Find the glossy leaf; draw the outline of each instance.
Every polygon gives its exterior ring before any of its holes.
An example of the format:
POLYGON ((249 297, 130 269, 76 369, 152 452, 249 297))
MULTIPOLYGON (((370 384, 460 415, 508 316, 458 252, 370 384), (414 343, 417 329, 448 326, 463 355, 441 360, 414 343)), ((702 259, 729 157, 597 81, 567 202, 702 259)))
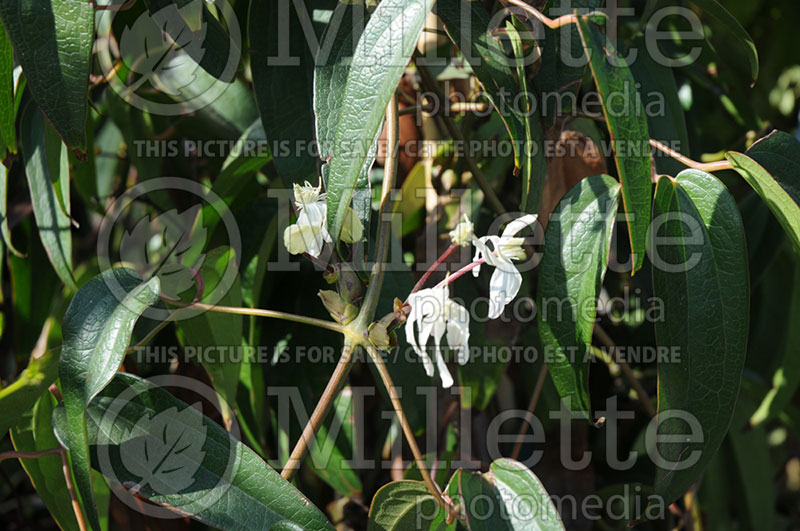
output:
POLYGON ((613 226, 618 208, 621 185, 609 176, 599 175, 581 180, 563 197, 549 221, 545 236, 545 246, 539 273, 538 317, 543 348, 551 353, 548 368, 558 391, 571 410, 582 413, 591 422, 588 386, 589 356, 597 299, 607 267, 613 226))
POLYGON ((42 114, 35 105, 29 104, 24 111, 21 120, 21 141, 27 179, 37 226, 41 240, 50 261, 62 281, 72 289, 77 289, 72 270, 72 250, 71 221, 69 215, 70 200, 67 152, 62 143, 50 141, 48 129, 51 127, 46 123, 42 114))
POLYGON ((793 242, 796 250, 800 253, 800 142, 787 133, 776 131, 752 145, 746 153, 728 152, 726 157, 737 171, 759 195, 766 203, 793 242))
POLYGON ((81 496, 88 521, 93 528, 100 528, 93 500, 86 426, 86 409, 91 401, 111 380, 120 367, 128 347, 135 322, 144 310, 159 300, 159 282, 157 276, 144 283, 131 269, 118 268, 109 270, 93 278, 78 291, 66 311, 62 326, 63 342, 59 366, 64 408, 63 442, 70 451, 77 489, 81 496))
MULTIPOLYGON (((118 484, 139 486, 138 494, 162 506, 171 507, 197 520, 213 527, 232 530, 273 529, 334 529, 314 505, 251 450, 196 409, 182 402, 157 385, 130 374, 118 373, 113 380, 91 403, 88 410, 87 434, 96 460, 93 465, 118 484), (130 470, 139 466, 123 459, 124 454, 138 451, 145 443, 155 444, 161 433, 150 431, 163 425, 159 416, 170 422, 171 436, 180 438, 190 449, 181 463, 185 468, 181 476, 185 488, 155 483, 142 484, 143 477, 130 470)), ((62 421, 55 424, 59 438, 63 438, 62 421)), ((63 417, 63 411, 58 407, 55 418, 63 417)))
POLYGON ((502 458, 493 462, 490 467, 490 472, 485 475, 499 493, 506 509, 500 514, 506 514, 508 519, 507 524, 510 529, 517 530, 545 531, 552 530, 564 530, 564 526, 550 496, 538 478, 525 465, 512 459, 502 458))
POLYGON ((696 5, 702 9, 702 11, 713 18, 727 29, 730 34, 725 40, 736 50, 742 61, 748 65, 751 78, 754 84, 759 75, 759 61, 756 47, 751 37, 734 16, 730 13, 716 0, 690 0, 691 3, 696 5))
POLYGON ((7 33, 4 28, 0 26, 0 157, 5 158, 6 152, 17 153, 15 123, 16 113, 14 87, 14 64, 13 49, 7 33))
POLYGON ((656 463, 655 491, 670 503, 682 495, 701 474, 719 447, 729 427, 739 389, 746 348, 749 314, 749 279, 746 260, 747 254, 742 223, 736 204, 723 185, 714 176, 695 170, 685 170, 675 179, 663 176, 658 182, 654 207, 651 259, 653 263, 653 291, 663 302, 664 318, 654 324, 658 346, 668 347, 674 358, 658 364, 658 432, 661 439, 656 449, 664 462, 656 463), (698 430, 702 429, 702 442, 690 436, 685 417, 692 414, 698 430), (666 439, 671 435, 682 435, 670 441, 666 439))
MULTIPOLYGON (((67 490, 61 459, 58 455, 49 455, 34 459, 21 459, 20 461, 40 497, 61 529, 65 531, 71 531, 79 529, 69 497, 64 495, 67 490)), ((44 391, 32 407, 28 407, 21 411, 22 417, 11 430, 11 438, 16 451, 40 451, 58 447, 58 442, 53 432, 52 415, 56 400, 49 392, 44 391)))
POLYGON ((420 481, 403 480, 389 483, 385 485, 377 491, 373 499, 369 514, 368 530, 383 530, 430 529, 424 520, 430 520, 440 510, 436 501, 427 489, 424 483, 420 481))
POLYGON ((584 18, 578 18, 578 26, 584 47, 590 58, 590 66, 602 103, 603 109, 615 152, 615 159, 622 187, 622 198, 627 220, 632 252, 634 256, 632 275, 640 269, 644 261, 651 206, 651 165, 647 119, 639 97, 635 97, 635 81, 630 70, 619 57, 613 46, 595 23, 584 18), (624 98, 620 98, 619 94, 629 94, 624 98))
POLYGON ((94 5, 82 0, 56 0, 29 2, 14 0, 3 0, 0 4, 0 16, 22 67, 32 94, 42 111, 70 148, 78 152, 86 152, 86 120, 92 48, 94 40, 94 5))
MULTIPOLYGON (((369 14, 363 3, 339 3, 334 10, 323 37, 321 46, 315 59, 314 78, 314 105, 316 138, 320 149, 320 157, 324 162, 332 158, 336 132, 341 116, 342 107, 341 94, 345 89, 356 44, 361 36, 369 14)), ((372 209, 369 174, 377 153, 377 143, 373 143, 362 165, 353 193, 352 206, 363 226, 368 228, 372 209)), ((322 178, 327 184, 329 164, 322 166, 322 178)))
POLYGON ((327 190, 327 221, 329 232, 337 243, 343 225, 345 213, 351 202, 358 178, 380 132, 386 107, 412 54, 428 13, 433 5, 433 0, 384 0, 373 13, 354 51, 353 60, 344 88, 341 93, 342 109, 334 137, 331 159, 329 163, 327 190))

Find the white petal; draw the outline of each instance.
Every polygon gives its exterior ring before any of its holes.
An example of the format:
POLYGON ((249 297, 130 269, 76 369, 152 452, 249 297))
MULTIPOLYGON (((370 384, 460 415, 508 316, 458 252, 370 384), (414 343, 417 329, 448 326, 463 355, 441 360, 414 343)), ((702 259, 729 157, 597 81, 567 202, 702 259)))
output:
POLYGON ((495 319, 501 315, 506 304, 512 301, 518 293, 522 283, 522 275, 508 261, 509 267, 497 267, 491 276, 489 289, 490 291, 490 302, 488 318, 495 319))
POLYGON ((316 257, 321 253, 317 242, 321 237, 318 227, 295 224, 287 227, 284 232, 284 244, 288 251, 293 255, 305 253, 309 253, 316 257))
POLYGON ((442 388, 448 388, 453 385, 454 381, 441 354, 441 353, 438 349, 435 355, 437 366, 442 383, 442 388))
POLYGON ((447 325, 447 340, 450 347, 456 351, 457 360, 459 364, 464 365, 469 359, 469 315, 466 309, 454 302, 451 302, 450 309, 450 313, 447 325))
POLYGON ((416 339, 414 333, 414 326, 419 317, 414 313, 414 308, 412 305, 412 310, 407 321, 405 326, 406 338, 407 341, 412 347, 416 353, 422 360, 426 374, 431 378, 434 374, 434 367, 432 361, 423 348, 421 348, 416 339))
POLYGON ((520 217, 508 223, 505 228, 502 234, 503 237, 508 237, 514 235, 524 228, 531 225, 536 222, 538 216, 535 214, 529 214, 520 217))

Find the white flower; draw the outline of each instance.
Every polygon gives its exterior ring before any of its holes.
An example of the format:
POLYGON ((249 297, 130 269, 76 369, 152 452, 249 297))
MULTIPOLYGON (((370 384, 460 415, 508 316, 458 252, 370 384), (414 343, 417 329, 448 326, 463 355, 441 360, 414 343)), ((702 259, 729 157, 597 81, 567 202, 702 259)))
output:
POLYGON ((406 325, 406 339, 422 360, 426 372, 431 378, 434 374, 433 364, 425 349, 430 337, 433 336, 435 347, 434 355, 443 387, 448 388, 453 385, 453 379, 444 361, 441 350, 441 340, 446 332, 448 345, 455 350, 458 363, 463 365, 469 360, 469 315, 467 309, 450 299, 448 284, 442 286, 421 290, 410 295, 408 299, 411 308, 406 325), (415 325, 418 330, 418 341, 414 331, 415 325))
POLYGON ((317 258, 320 255, 324 242, 332 242, 331 238, 327 230, 326 219, 327 213, 326 194, 321 192, 321 184, 315 188, 307 180, 303 186, 296 184, 294 186, 295 205, 298 212, 297 222, 284 230, 284 244, 291 254, 299 254, 306 253, 317 258))
MULTIPOLYGON (((537 215, 530 213, 508 223, 501 236, 487 236, 472 239, 477 251, 473 261, 477 261, 483 258, 487 264, 495 267, 489 286, 490 296, 488 318, 494 319, 500 316, 506 304, 512 301, 518 293, 522 283, 522 276, 512 262, 520 260, 525 257, 525 252, 522 246, 524 238, 514 236, 524 228, 534 223, 537 219, 537 215), (491 250, 487 244, 489 241, 493 245, 491 250)), ((480 266, 473 268, 473 275, 477 277, 480 270, 480 266)))
POLYGON ((474 237, 474 225, 465 214, 464 214, 460 223, 449 233, 452 243, 461 246, 469 245, 474 237))

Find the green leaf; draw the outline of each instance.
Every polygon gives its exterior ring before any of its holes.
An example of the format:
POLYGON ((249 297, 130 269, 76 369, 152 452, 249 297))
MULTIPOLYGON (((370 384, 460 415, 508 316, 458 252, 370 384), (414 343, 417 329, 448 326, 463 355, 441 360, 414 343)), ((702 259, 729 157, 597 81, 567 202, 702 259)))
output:
POLYGON ((82 0, 56 0, 29 2, 14 0, 2 0, 0 4, 0 18, 10 38, 34 98, 49 121, 72 150, 85 155, 86 147, 86 120, 92 49, 94 38, 94 5, 82 0))
POLYGON ((8 187, 8 168, 4 165, 0 165, 0 193, 0 232, 2 235, 3 240, 10 251, 17 257, 23 257, 22 253, 16 249, 11 240, 11 233, 8 224, 8 207, 7 203, 8 187))
POLYGON ((340 96, 342 108, 334 139, 332 155, 328 168, 327 199, 327 222, 329 231, 337 246, 346 211, 350 204, 359 176, 379 134, 386 107, 414 50, 433 0, 385 0, 380 3, 367 24, 354 52, 353 63, 340 96))
POLYGON ((658 432, 660 438, 679 435, 678 441, 661 441, 657 446, 658 453, 666 462, 657 464, 655 488, 668 504, 681 496, 701 474, 719 447, 730 425, 739 388, 746 351, 749 315, 749 284, 743 226, 736 204, 723 185, 713 176, 697 170, 685 170, 675 179, 663 176, 658 182, 653 212, 654 222, 651 236, 654 295, 663 301, 664 319, 654 324, 658 346, 668 347, 674 358, 658 364, 658 432), (702 442, 692 439, 685 419, 687 414, 692 415, 702 433, 702 442), (675 469, 678 462, 691 466, 675 469), (662 419, 669 412, 678 415, 662 419))
POLYGON ((800 253, 800 143, 789 134, 779 131, 775 131, 752 145, 745 153, 729 152, 725 155, 735 169, 750 185, 766 203, 793 242, 796 250, 800 253))
POLYGON ((753 84, 758 77, 759 71, 759 61, 756 47, 751 37, 734 16, 729 13, 722 5, 715 0, 690 0, 690 2, 700 7, 703 11, 725 27, 730 34, 725 40, 726 44, 730 44, 737 51, 741 61, 748 65, 753 84))
POLYGON ((522 173, 522 187, 521 210, 528 212, 538 212, 546 171, 546 163, 543 145, 543 131, 537 106, 533 112, 526 112, 533 107, 526 87, 521 38, 512 24, 506 25, 516 60, 519 80, 515 78, 504 50, 493 33, 489 14, 480 2, 464 0, 439 0, 435 6, 435 12, 443 21, 448 35, 453 43, 459 48, 483 87, 487 97, 502 119, 514 147, 515 173, 522 173), (531 148, 536 150, 536 156, 531 157, 531 148))
POLYGON ((144 283, 131 269, 118 268, 106 271, 87 282, 76 294, 66 311, 62 326, 63 343, 59 365, 59 375, 62 387, 64 410, 63 442, 70 451, 77 486, 89 522, 93 528, 100 529, 93 499, 86 425, 86 409, 91 401, 111 380, 120 367, 129 345, 134 324, 144 310, 158 301, 159 293, 159 281, 156 276, 144 283))
POLYGON ((530 530, 534 531, 565 530, 564 526, 550 496, 538 478, 525 465, 512 459, 502 458, 493 462, 490 466, 490 472, 485 475, 499 492, 505 506, 509 528, 515 530, 530 530))
MULTIPOLYGON (((319 145, 321 160, 326 161, 332 157, 336 130, 340 120, 342 108, 340 96, 345 89, 352 62, 355 45, 360 38, 368 14, 363 3, 339 3, 332 15, 323 37, 323 41, 315 59, 314 78, 314 103, 316 138, 319 145)), ((365 228, 369 227, 371 212, 371 197, 369 173, 377 153, 377 143, 373 143, 367 156, 363 162, 355 187, 352 203, 354 211, 365 228)), ((322 166, 323 178, 327 184, 329 165, 322 166)))
POLYGON ((622 186, 622 197, 627 219, 632 252, 634 256, 632 275, 640 269, 644 261, 651 206, 651 163, 647 119, 640 98, 631 92, 636 90, 633 75, 596 24, 579 16, 578 25, 585 50, 590 57, 590 67, 600 95, 604 113, 614 148, 616 165, 622 186), (628 94, 629 97, 620 98, 619 94, 628 94))
MULTIPOLYGON (((182 402, 157 385, 130 374, 118 373, 113 380, 91 403, 88 410, 88 438, 98 459, 93 465, 106 475, 113 474, 119 483, 138 485, 138 494, 162 506, 173 507, 194 519, 213 527, 230 530, 277 529, 334 529, 314 505, 251 450, 193 407, 182 402), (169 421, 171 437, 183 440, 188 449, 180 464, 186 469, 179 472, 186 487, 179 489, 173 484, 163 485, 155 481, 143 485, 143 477, 132 470, 142 466, 123 459, 123 454, 135 455, 147 444, 158 445, 162 434, 149 429, 160 426, 169 421)), ((63 420, 56 420, 56 434, 63 439, 63 420)), ((55 418, 63 417, 63 408, 57 408, 55 418)))
POLYGON ((47 124, 36 105, 30 104, 24 109, 21 121, 21 141, 26 173, 35 217, 41 240, 50 261, 62 281, 73 290, 77 288, 72 271, 72 255, 71 221, 69 215, 69 180, 66 148, 62 144, 51 141, 47 130, 51 127, 47 124))
POLYGON ((582 413, 591 422, 588 385, 589 353, 596 310, 596 303, 607 267, 613 226, 618 208, 621 185, 608 175, 597 175, 579 181, 560 201, 549 221, 545 236, 545 246, 539 270, 538 319, 543 348, 552 354, 548 359, 548 368, 558 391, 571 410, 582 413))
POLYGON ((388 483, 377 491, 372 501, 369 512, 368 531, 377 530, 386 530, 429 529, 431 520, 437 512, 441 510, 423 482, 407 480, 388 483))
MULTIPOLYGON (((59 455, 49 455, 33 459, 19 459, 38 495, 62 530, 70 531, 79 529, 69 496, 65 495, 67 488, 61 462, 59 455)), ((52 415, 55 405, 55 399, 49 392, 43 392, 33 406, 21 411, 21 418, 11 430, 11 438, 16 451, 41 451, 58 447, 58 442, 53 432, 52 415)))
MULTIPOLYGON (((183 332, 184 345, 193 347, 196 352, 214 351, 214 347, 239 348, 242 344, 244 319, 242 315, 205 311, 194 317, 180 321, 178 325, 183 332)), ((242 292, 238 273, 230 282, 224 277, 230 262, 237 260, 233 249, 225 246, 210 251, 206 256, 198 272, 203 282, 203 294, 199 302, 218 304, 224 306, 240 307, 242 303, 242 292)), ((223 417, 228 425, 231 421, 232 411, 236 403, 236 396, 241 366, 238 357, 232 357, 224 350, 217 350, 221 359, 201 359, 200 362, 209 374, 212 384, 223 401, 223 417)))
MULTIPOLYGON (((222 165, 222 170, 214 183, 214 191, 222 197, 227 197, 229 193, 239 188, 245 180, 272 160, 271 152, 256 148, 255 155, 239 149, 230 153, 222 165)), ((264 146, 267 140, 262 122, 258 117, 242 134, 236 145, 243 146, 264 146)))
POLYGON ((248 18, 248 31, 250 46, 250 57, 254 89, 259 113, 268 139, 272 142, 285 142, 289 149, 287 154, 273 149, 274 161, 279 175, 288 183, 301 183, 305 180, 317 181, 317 159, 304 146, 308 146, 314 137, 312 102, 312 78, 313 58, 309 52, 304 25, 301 20, 310 23, 309 17, 312 7, 311 3, 287 2, 269 2, 251 0, 248 18), (301 14, 296 11, 298 4, 305 7, 301 14))
POLYGON ((16 115, 14 87, 14 66, 13 49, 7 33, 4 28, 0 25, 0 158, 5 158, 7 152, 17 153, 15 121, 16 115))

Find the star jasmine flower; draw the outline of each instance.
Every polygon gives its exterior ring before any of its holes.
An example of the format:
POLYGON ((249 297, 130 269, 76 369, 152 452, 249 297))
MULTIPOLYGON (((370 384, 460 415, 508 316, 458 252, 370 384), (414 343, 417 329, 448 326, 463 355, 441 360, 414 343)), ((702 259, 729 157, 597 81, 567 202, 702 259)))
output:
POLYGON ((474 225, 465 214, 464 214, 460 223, 449 233, 452 243, 459 246, 466 246, 470 244, 474 236, 474 225))
POLYGON ((406 339, 422 360, 427 375, 432 377, 434 373, 434 366, 425 349, 431 335, 434 340, 435 348, 434 353, 436 365, 444 388, 453 386, 453 379, 445 363, 441 350, 441 339, 446 334, 448 345, 455 350, 458 363, 463 365, 469 360, 469 314, 465 307, 449 299, 449 286, 445 283, 441 286, 421 290, 410 295, 408 301, 411 308, 406 325, 406 339), (415 326, 419 336, 415 338, 415 326))
MULTIPOLYGON (((326 193, 321 191, 321 185, 314 187, 307 180, 303 186, 295 184, 294 189, 295 205, 298 215, 296 223, 286 228, 284 234, 284 245, 291 254, 299 254, 306 253, 317 258, 321 253, 324 242, 332 243, 332 239, 327 229, 327 212, 326 193)), ((359 241, 363 235, 363 228, 354 211, 348 207, 343 224, 342 240, 348 243, 359 241)))
MULTIPOLYGON (((522 275, 511 262, 522 260, 525 256, 525 252, 522 246, 524 238, 516 236, 517 232, 537 221, 537 215, 530 213, 508 223, 501 236, 486 236, 472 239, 476 249, 474 261, 484 259, 487 264, 496 267, 490 279, 489 294, 490 301, 488 318, 494 319, 500 316, 505 306, 514 299, 518 293, 522 283, 522 275), (491 243, 491 248, 486 244, 491 243)), ((480 264, 472 270, 474 276, 478 276, 480 269, 480 264)))

